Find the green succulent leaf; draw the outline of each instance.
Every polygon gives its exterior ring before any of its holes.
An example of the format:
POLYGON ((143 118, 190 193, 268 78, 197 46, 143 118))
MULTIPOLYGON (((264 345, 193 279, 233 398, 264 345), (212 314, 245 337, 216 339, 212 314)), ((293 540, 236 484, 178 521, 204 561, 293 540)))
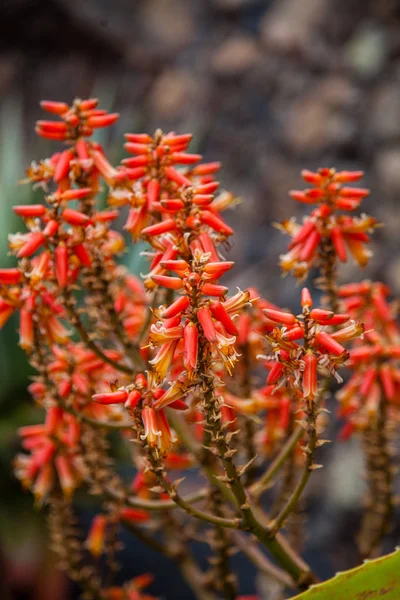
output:
POLYGON ((339 573, 331 579, 316 585, 300 595, 295 596, 292 600, 373 600, 399 600, 400 596, 400 548, 392 553, 374 560, 367 560, 360 566, 350 570, 339 573))

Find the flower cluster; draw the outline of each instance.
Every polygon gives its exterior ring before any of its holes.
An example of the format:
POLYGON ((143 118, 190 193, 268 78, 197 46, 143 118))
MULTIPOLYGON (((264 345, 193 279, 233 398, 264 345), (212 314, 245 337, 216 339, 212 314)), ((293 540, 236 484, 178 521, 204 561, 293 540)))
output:
MULTIPOLYGON (((129 336, 136 336, 141 324, 141 312, 136 301, 133 306, 130 297, 139 292, 134 278, 114 263, 114 257, 124 249, 123 237, 109 227, 118 215, 118 210, 96 210, 94 199, 99 190, 102 176, 110 182, 110 174, 104 166, 106 161, 101 145, 83 138, 92 134, 92 129, 112 124, 119 116, 96 108, 97 100, 91 99, 86 101, 76 100, 70 108, 63 103, 46 102, 42 103, 44 109, 61 117, 62 122, 39 121, 37 127, 39 135, 66 142, 70 147, 39 163, 33 163, 28 171, 28 180, 42 186, 46 193, 46 204, 36 204, 15 206, 13 211, 23 219, 28 232, 10 235, 10 250, 19 260, 17 268, 0 270, 0 326, 18 309, 20 313, 20 343, 25 350, 32 351, 34 344, 34 319, 40 326, 41 332, 51 343, 64 344, 68 341, 69 332, 59 320, 65 318, 65 307, 61 301, 61 295, 73 286, 79 285, 84 275, 100 261, 112 282, 117 311, 124 311, 126 329, 129 336), (71 208, 71 202, 78 203, 78 208, 71 208)), ((112 173, 112 181, 130 182, 130 173, 124 166, 112 173)))
POLYGON ((80 429, 78 421, 73 416, 59 407, 51 407, 47 411, 45 424, 41 425, 33 425, 20 428, 19 433, 22 439, 22 446, 30 454, 19 454, 15 460, 15 467, 17 476, 23 483, 24 487, 31 488, 38 503, 42 503, 51 492, 58 488, 66 497, 70 497, 84 476, 84 464, 79 451, 80 429))
MULTIPOLYGON (((141 236, 154 236, 173 231, 183 231, 188 227, 208 225, 221 235, 229 235, 233 233, 230 227, 223 222, 218 214, 234 201, 232 194, 224 192, 214 199, 214 194, 219 185, 215 180, 215 175, 221 164, 217 162, 194 165, 202 159, 201 155, 186 153, 187 148, 192 138, 191 134, 177 135, 173 133, 164 134, 158 129, 153 138, 147 134, 126 134, 126 150, 136 156, 124 160, 121 168, 126 170, 135 182, 133 186, 127 186, 125 182, 119 180, 111 187, 108 199, 110 207, 129 206, 129 212, 125 227, 135 239, 141 236), (184 169, 177 169, 176 165, 185 165, 184 169), (154 219, 159 222, 148 225, 154 219)), ((202 243, 206 245, 208 252, 213 247, 211 238, 204 234, 202 243)), ((158 250, 163 253, 167 249, 160 240, 158 250)), ((155 256, 155 261, 159 262, 159 256, 155 256)))
POLYGON ((345 364, 349 357, 349 353, 341 343, 362 336, 364 329, 363 324, 351 320, 350 314, 336 314, 331 311, 319 308, 312 308, 312 298, 307 288, 302 289, 302 312, 298 317, 291 313, 272 309, 265 309, 264 313, 270 322, 277 325, 266 337, 273 351, 272 356, 265 358, 270 369, 267 379, 267 384, 278 388, 286 382, 290 388, 300 388, 304 399, 310 403, 316 398, 318 390, 318 369, 322 368, 335 376, 338 381, 343 381, 337 372, 339 367, 345 364), (346 326, 329 333, 328 328, 340 325, 346 326))
POLYGON ((349 366, 354 374, 336 395, 340 403, 339 416, 345 419, 346 423, 341 433, 342 440, 348 437, 355 431, 364 430, 377 423, 380 407, 385 404, 393 422, 398 422, 400 417, 398 400, 400 391, 400 333, 396 319, 396 306, 389 304, 387 298, 391 291, 384 283, 364 281, 358 284, 350 284, 342 286, 339 291, 345 309, 357 319, 361 314, 366 328, 363 342, 354 343, 350 353, 349 366))
POLYGON ((316 172, 306 171, 302 172, 303 179, 314 187, 301 191, 296 190, 289 193, 299 203, 319 205, 304 220, 300 226, 293 218, 284 222, 278 226, 281 230, 290 235, 292 239, 290 243, 288 252, 280 257, 280 264, 284 273, 292 271, 297 278, 302 279, 306 276, 312 267, 317 266, 321 259, 321 252, 330 252, 342 262, 347 262, 347 248, 360 266, 365 266, 371 254, 367 246, 370 240, 369 233, 378 225, 375 218, 363 214, 359 217, 341 213, 341 211, 353 211, 357 209, 362 201, 369 193, 368 189, 352 187, 345 184, 358 181, 363 176, 362 172, 356 171, 352 172, 344 171, 337 172, 333 169, 323 168, 316 172))
POLYGON ((185 402, 180 399, 184 392, 180 385, 173 384, 168 391, 160 387, 155 387, 152 376, 137 375, 133 384, 111 391, 107 391, 93 395, 94 402, 103 405, 123 404, 126 409, 132 413, 136 407, 140 408, 142 422, 144 430, 143 437, 149 445, 157 448, 163 454, 167 453, 172 446, 173 438, 163 407, 167 405, 172 409, 181 410, 187 410, 185 402))

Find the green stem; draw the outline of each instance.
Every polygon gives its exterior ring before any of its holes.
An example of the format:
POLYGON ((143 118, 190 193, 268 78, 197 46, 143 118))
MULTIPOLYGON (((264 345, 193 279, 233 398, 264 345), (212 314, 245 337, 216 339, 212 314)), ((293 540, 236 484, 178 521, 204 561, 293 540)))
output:
POLYGON ((241 532, 232 532, 232 536, 235 543, 240 550, 248 559, 251 562, 256 566, 259 571, 279 582, 283 587, 295 588, 296 586, 292 578, 288 574, 287 572, 281 569, 268 560, 268 559, 257 546, 254 540, 251 540, 241 532))
POLYGON ((294 511, 300 498, 315 467, 314 461, 315 451, 317 443, 317 432, 316 428, 317 406, 314 401, 310 401, 307 410, 307 422, 308 444, 304 450, 306 453, 306 459, 302 474, 296 486, 290 495, 287 501, 275 519, 270 524, 270 528, 273 534, 279 531, 284 524, 289 515, 294 511))
POLYGON ((304 433, 304 429, 300 426, 297 426, 289 438, 288 438, 278 454, 257 482, 251 485, 248 491, 253 498, 258 499, 265 490, 267 490, 273 479, 278 472, 283 466, 288 458, 291 454, 304 433))

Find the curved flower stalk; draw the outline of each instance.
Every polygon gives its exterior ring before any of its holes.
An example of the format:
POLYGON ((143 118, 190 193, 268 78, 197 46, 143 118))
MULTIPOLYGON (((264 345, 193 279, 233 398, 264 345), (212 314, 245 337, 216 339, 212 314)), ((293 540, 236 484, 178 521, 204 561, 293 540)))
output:
MULTIPOLYGON (((226 203, 210 194, 206 201, 199 203, 198 188, 180 180, 181 188, 173 191, 174 197, 156 205, 156 209, 161 212, 161 219, 141 230, 141 236, 147 239, 156 252, 145 284, 150 290, 157 286, 165 289, 169 302, 154 310, 157 321, 151 325, 147 349, 150 353, 149 362, 152 367, 151 386, 165 386, 166 392, 158 401, 152 392, 138 401, 133 411, 137 436, 145 451, 149 465, 162 489, 188 514, 223 527, 237 527, 240 521, 201 512, 186 504, 178 492, 175 484, 169 481, 161 457, 170 450, 171 437, 163 421, 163 408, 184 396, 192 408, 196 406, 204 414, 203 446, 206 451, 197 455, 206 472, 215 462, 214 455, 220 458, 225 473, 220 475, 231 487, 235 501, 241 509, 246 523, 264 543, 275 549, 275 541, 268 542, 270 534, 256 519, 246 500, 246 495, 240 480, 246 468, 237 468, 232 459, 236 451, 230 444, 234 431, 227 435, 231 423, 223 423, 221 407, 223 395, 220 391, 223 372, 231 373, 238 358, 235 344, 238 333, 234 317, 250 301, 250 294, 240 291, 235 296, 226 298, 227 288, 219 283, 219 278, 232 267, 233 263, 221 259, 217 245, 233 233, 217 213, 226 203)), ((129 388, 117 390, 122 395, 111 397, 105 401, 128 402, 129 388)))
POLYGON ((291 197, 298 202, 311 205, 316 204, 316 208, 299 225, 293 218, 278 225, 279 229, 291 236, 288 252, 280 256, 280 264, 284 274, 292 272, 298 280, 303 280, 313 267, 317 267, 320 274, 317 285, 327 293, 331 310, 337 311, 337 300, 336 269, 338 261, 347 262, 349 252, 360 267, 365 267, 372 253, 367 247, 370 241, 370 234, 377 225, 376 219, 364 214, 358 217, 342 213, 352 212, 358 209, 362 201, 369 193, 368 189, 349 186, 348 184, 359 181, 364 174, 360 171, 344 171, 336 172, 335 169, 321 168, 318 172, 302 171, 302 178, 314 187, 302 191, 296 190, 290 192, 291 197))
POLYGON ((266 337, 272 351, 271 355, 262 357, 270 368, 266 383, 279 389, 284 385, 290 390, 295 390, 295 397, 301 399, 306 417, 300 424, 307 433, 307 442, 303 449, 305 453, 305 463, 303 473, 288 500, 274 520, 272 527, 278 530, 296 506, 311 472, 321 466, 315 463, 315 450, 326 441, 318 439, 317 420, 320 409, 316 402, 319 393, 318 384, 319 372, 323 371, 326 379, 326 372, 341 382, 338 368, 346 363, 350 355, 341 343, 362 336, 364 331, 363 325, 352 320, 349 325, 350 315, 337 313, 323 309, 313 307, 313 302, 308 289, 303 287, 301 298, 302 312, 298 317, 291 313, 273 309, 263 309, 268 321, 277 325, 266 337), (336 326, 336 331, 328 333, 329 327, 336 326), (337 325, 346 325, 339 329, 337 325))
POLYGON ((339 294, 346 309, 356 317, 361 314, 367 328, 363 343, 354 343, 350 353, 349 365, 354 374, 337 394, 337 398, 340 404, 338 416, 346 420, 340 434, 340 439, 345 440, 354 434, 359 433, 363 436, 369 494, 366 500, 366 509, 360 534, 358 539, 360 551, 363 556, 369 556, 379 548, 380 543, 390 524, 394 508, 394 492, 391 439, 400 419, 398 399, 400 392, 400 333, 396 319, 397 306, 388 302, 389 287, 379 282, 364 281, 358 284, 343 285, 339 290, 339 294))

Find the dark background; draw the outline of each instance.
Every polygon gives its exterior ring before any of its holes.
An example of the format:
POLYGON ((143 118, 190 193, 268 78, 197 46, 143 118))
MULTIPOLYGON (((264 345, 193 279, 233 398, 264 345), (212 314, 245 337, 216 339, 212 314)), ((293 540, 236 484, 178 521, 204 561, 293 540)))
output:
MULTIPOLYGON (((38 103, 42 99, 65 100, 96 95, 104 107, 122 113, 122 118, 107 137, 112 161, 122 158, 123 131, 152 131, 156 128, 195 133, 192 149, 203 153, 206 159, 224 161, 221 182, 244 200, 228 218, 237 231, 230 256, 238 263, 230 285, 256 285, 269 299, 282 305, 296 305, 296 292, 292 279, 281 280, 277 261, 287 242, 271 223, 304 211, 288 197, 287 190, 301 185, 299 169, 323 166, 364 170, 373 195, 365 201, 365 210, 386 223, 374 236, 374 256, 364 276, 351 264, 342 269, 343 280, 380 277, 399 291, 400 279, 398 196, 400 191, 400 1, 390 0, 4 0, 0 13, 0 262, 3 267, 13 264, 7 256, 6 232, 18 230, 18 221, 11 216, 10 206, 30 200, 30 190, 16 186, 30 160, 48 156, 56 146, 34 137, 33 122, 42 116, 38 103)), ((30 495, 23 493, 11 474, 11 460, 19 445, 15 433, 16 426, 37 419, 25 391, 28 373, 23 355, 16 346, 15 321, 0 334, 0 485, 0 569, 0 586, 7 586, 1 600, 71 598, 63 579, 52 568, 52 556, 46 551, 42 517, 32 511, 30 495)), ((329 448, 325 469, 311 482, 308 507, 313 520, 306 548, 307 556, 323 578, 349 566, 355 558, 351 539, 358 521, 363 485, 361 474, 362 461, 357 442, 329 448)), ((155 591, 169 599, 190 597, 185 592, 173 588, 171 574, 161 560, 131 545, 125 557, 135 574, 149 569, 160 573, 155 591)), ((243 592, 252 592, 252 573, 243 565, 243 592)), ((392 549, 397 539, 396 530, 386 549, 392 549)))

